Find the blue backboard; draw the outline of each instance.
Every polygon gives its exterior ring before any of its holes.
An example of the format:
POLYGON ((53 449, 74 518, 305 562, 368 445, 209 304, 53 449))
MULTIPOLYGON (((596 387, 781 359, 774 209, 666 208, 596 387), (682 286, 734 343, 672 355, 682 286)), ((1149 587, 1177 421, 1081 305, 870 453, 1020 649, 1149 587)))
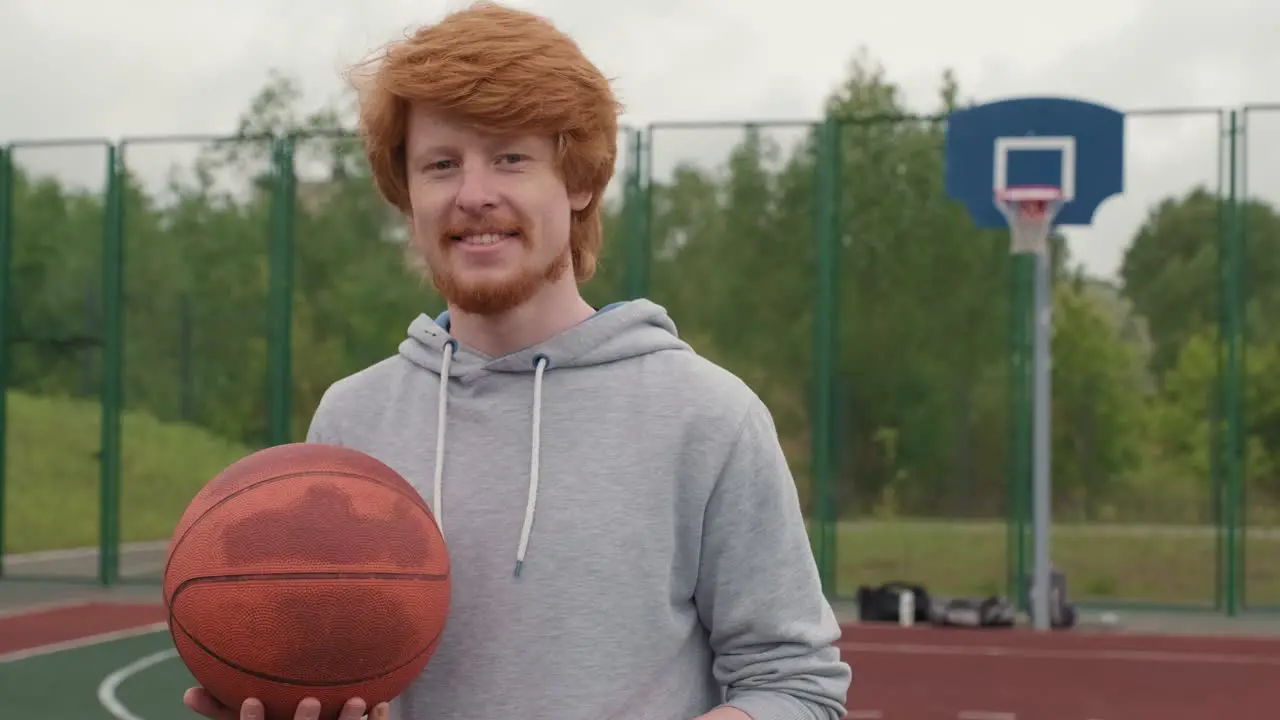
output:
POLYGON ((1099 206, 1107 199, 1124 191, 1124 113, 1102 105, 1068 98, 1034 97, 1003 100, 958 110, 948 117, 945 153, 945 192, 964 204, 978 227, 1006 227, 1007 219, 994 201, 995 193, 1008 187, 1034 185, 1061 188, 1065 202, 1055 218, 1054 225, 1090 225, 1099 206))

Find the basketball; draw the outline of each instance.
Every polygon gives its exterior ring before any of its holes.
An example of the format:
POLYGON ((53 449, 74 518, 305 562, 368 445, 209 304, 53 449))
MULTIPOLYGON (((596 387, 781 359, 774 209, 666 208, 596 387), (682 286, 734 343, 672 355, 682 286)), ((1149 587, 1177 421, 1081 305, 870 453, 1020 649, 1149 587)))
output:
POLYGON ((323 444, 297 443, 264 449, 237 461, 210 480, 190 502, 172 536, 162 583, 170 633, 180 657, 202 688, 237 712, 245 699, 254 696, 264 703, 267 720, 289 720, 302 699, 315 696, 323 705, 321 718, 333 719, 352 696, 364 699, 369 707, 398 696, 426 666, 444 629, 450 601, 450 568, 443 536, 428 505, 407 481, 382 462, 358 451, 323 444))

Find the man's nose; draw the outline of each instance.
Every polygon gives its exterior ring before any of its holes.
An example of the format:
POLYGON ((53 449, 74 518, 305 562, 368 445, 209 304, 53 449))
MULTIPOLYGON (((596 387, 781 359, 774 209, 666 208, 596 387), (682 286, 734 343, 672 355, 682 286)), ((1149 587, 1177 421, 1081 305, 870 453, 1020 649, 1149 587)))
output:
POLYGON ((462 182, 458 192, 456 202, 459 209, 465 212, 474 214, 481 213, 496 206, 497 202, 497 197, 491 173, 486 167, 473 165, 462 170, 462 182))

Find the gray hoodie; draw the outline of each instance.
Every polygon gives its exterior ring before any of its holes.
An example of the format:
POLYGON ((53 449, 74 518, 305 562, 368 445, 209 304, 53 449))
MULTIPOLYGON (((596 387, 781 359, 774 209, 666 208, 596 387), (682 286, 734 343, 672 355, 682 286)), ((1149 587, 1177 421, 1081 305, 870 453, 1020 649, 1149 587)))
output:
POLYGON ((606 307, 577 326, 539 345, 495 359, 461 345, 448 334, 448 318, 417 317, 396 354, 329 387, 314 416, 307 440, 343 445, 371 454, 401 473, 428 499, 442 527, 451 561, 452 605, 445 632, 427 669, 392 706, 401 720, 689 720, 725 702, 760 720, 836 719, 842 716, 852 673, 835 648, 841 630, 821 590, 795 487, 768 411, 740 379, 691 351, 662 307, 641 299, 606 307))

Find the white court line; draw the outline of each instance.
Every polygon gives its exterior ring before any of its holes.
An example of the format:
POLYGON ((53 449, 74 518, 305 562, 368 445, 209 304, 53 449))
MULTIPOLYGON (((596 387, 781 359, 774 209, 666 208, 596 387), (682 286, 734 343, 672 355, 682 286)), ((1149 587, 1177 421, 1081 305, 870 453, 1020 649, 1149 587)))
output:
POLYGON ((130 677, 156 664, 177 656, 177 651, 173 648, 148 655, 120 668, 106 676, 99 685, 97 691, 97 697, 100 704, 112 715, 119 720, 144 720, 133 713, 116 697, 116 692, 120 684, 130 677))
POLYGON ((45 602, 22 606, 0 611, 0 620, 20 615, 41 613, 56 610, 82 606, 91 604, 93 600, 84 598, 62 600, 45 602))
POLYGON ((33 647, 0 654, 0 664, 32 658, 66 650, 72 650, 112 641, 154 633, 169 629, 166 621, 131 628, 92 635, 61 642, 33 647))
POLYGON ((999 646, 957 646, 890 643, 838 642, 838 647, 844 651, 890 654, 976 656, 1037 659, 1074 660, 1093 662, 1100 661, 1122 661, 1234 665, 1280 665, 1280 656, 1265 656, 1234 654, 1127 650, 1056 650, 999 646))
POLYGON ((1017 716, 1013 713, 1007 712, 979 711, 960 711, 957 716, 957 720, 1015 720, 1017 716))

